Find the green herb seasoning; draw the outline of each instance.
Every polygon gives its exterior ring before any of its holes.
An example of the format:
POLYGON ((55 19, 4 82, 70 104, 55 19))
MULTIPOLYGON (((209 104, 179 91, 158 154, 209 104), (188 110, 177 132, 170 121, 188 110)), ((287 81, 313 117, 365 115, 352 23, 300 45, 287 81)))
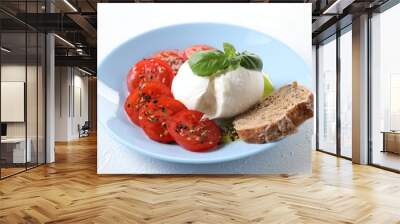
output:
POLYGON ((239 137, 236 131, 233 126, 233 119, 223 119, 217 121, 221 129, 221 140, 223 144, 235 141, 239 139, 239 137))

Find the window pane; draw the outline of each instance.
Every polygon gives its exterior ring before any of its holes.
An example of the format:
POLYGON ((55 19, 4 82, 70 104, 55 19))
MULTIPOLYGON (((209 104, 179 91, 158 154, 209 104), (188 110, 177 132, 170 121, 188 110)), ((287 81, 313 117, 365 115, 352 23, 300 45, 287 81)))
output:
MULTIPOLYGON (((0 23, 0 29, 1 59, 0 63, 1 69, 1 92, 2 96, 0 110, 4 116, 1 117, 2 131, 2 142, 0 145, 0 168, 1 178, 23 171, 45 161, 45 77, 44 73, 45 55, 45 35, 4 13, 0 11, 0 17, 7 23, 0 23)), ((20 17, 27 13, 41 13, 45 12, 45 0, 37 0, 33 1, 0 1, 0 7, 6 7, 10 13, 20 17)), ((34 23, 35 15, 28 20, 34 23)))
POLYGON ((400 112, 399 98, 400 94, 400 65, 399 61, 400 43, 400 34, 398 31, 398 25, 400 22, 400 5, 397 5, 392 8, 380 14, 376 14, 372 19, 372 78, 371 82, 372 90, 372 144, 372 163, 398 170, 400 170, 400 112))
MULTIPOLYGON (((27 29, 27 78, 26 83, 27 89, 26 98, 27 128, 27 141, 31 152, 30 155, 30 160, 27 164, 27 167, 30 168, 36 166, 38 162, 38 141, 37 137, 38 127, 38 84, 38 35, 35 30, 27 29)), ((25 11, 28 13, 38 13, 38 5, 37 1, 30 1, 26 3, 26 7, 25 11)))
POLYGON ((27 78, 26 82, 27 88, 27 97, 26 101, 27 105, 27 141, 29 145, 31 153, 30 154, 30 159, 27 164, 28 168, 33 167, 37 165, 37 156, 38 158, 37 149, 37 136, 38 128, 37 124, 38 120, 37 119, 38 115, 37 110, 38 110, 37 105, 38 104, 37 99, 38 98, 37 91, 37 83, 38 79, 37 77, 38 71, 37 64, 38 60, 37 53, 37 40, 38 40, 36 32, 27 32, 27 78))
POLYGON ((1 104, 0 108, 1 112, 1 122, 3 130, 0 151, 1 149, 1 172, 2 178, 25 170, 25 163, 30 161, 30 144, 26 142, 25 100, 26 82, 26 32, 18 32, 14 33, 1 33, 1 46, 7 51, 1 50, 1 104))
POLYGON ((45 61, 46 57, 45 46, 45 36, 43 33, 39 33, 38 38, 39 38, 38 43, 38 57, 39 61, 38 66, 38 164, 42 164, 45 163, 45 106, 45 92, 46 94, 45 87, 46 87, 45 82, 46 81, 45 76, 45 61))
POLYGON ((352 34, 351 30, 341 35, 340 40, 340 70, 341 68, 340 76, 340 109, 341 131, 341 155, 351 158, 352 156, 352 34))
POLYGON ((320 46, 318 50, 319 76, 319 81, 318 91, 319 95, 318 99, 319 121, 319 141, 318 143, 319 149, 332 153, 336 153, 336 43, 335 39, 325 44, 320 46))

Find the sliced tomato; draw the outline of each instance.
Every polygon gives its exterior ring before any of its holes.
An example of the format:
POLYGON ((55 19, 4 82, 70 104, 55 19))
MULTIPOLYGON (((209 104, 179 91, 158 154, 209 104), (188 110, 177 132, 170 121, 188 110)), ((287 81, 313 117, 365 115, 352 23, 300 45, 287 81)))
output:
POLYGON ((185 49, 183 53, 183 57, 185 60, 189 59, 190 56, 194 53, 200 51, 211 50, 216 49, 212 47, 207 45, 202 45, 198 44, 200 45, 194 45, 185 49))
POLYGON ((165 85, 170 88, 172 83, 172 80, 174 76, 174 73, 170 66, 164 61, 157 58, 152 58, 148 59, 144 59, 135 64, 129 71, 127 77, 127 83, 129 92, 131 92, 135 89, 139 87, 144 83, 153 80, 157 80, 165 85))
POLYGON ((171 67, 174 72, 175 75, 181 66, 185 61, 185 60, 181 54, 176 50, 166 50, 164 51, 159 52, 152 57, 157 58, 164 61, 171 67))
POLYGON ((203 114, 201 112, 190 110, 183 110, 174 115, 169 117, 167 121, 167 125, 168 131, 177 143, 186 149, 190 151, 198 152, 207 151, 216 147, 220 141, 221 137, 221 132, 219 128, 214 121, 207 119, 202 119, 203 114))
POLYGON ((185 110, 186 108, 182 103, 170 97, 160 97, 154 99, 142 106, 139 112, 139 122, 145 133, 152 139, 156 141, 166 143, 173 142, 174 140, 170 134, 168 133, 166 120, 171 116, 182 110, 185 110))
POLYGON ((132 92, 130 94, 126 99, 124 107, 127 114, 133 123, 140 125, 139 120, 139 111, 142 106, 146 103, 151 101, 151 100, 161 96, 167 96, 172 97, 172 94, 169 88, 157 81, 151 81, 143 84, 140 88, 136 89, 132 92))

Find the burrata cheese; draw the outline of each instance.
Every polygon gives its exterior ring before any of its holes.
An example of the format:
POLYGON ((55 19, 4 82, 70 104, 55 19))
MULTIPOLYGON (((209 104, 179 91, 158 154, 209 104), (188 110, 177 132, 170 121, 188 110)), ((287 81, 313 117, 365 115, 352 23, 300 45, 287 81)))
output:
POLYGON ((251 70, 239 66, 237 69, 229 71, 209 77, 204 77, 194 74, 187 60, 179 69, 172 83, 172 92, 176 100, 180 101, 189 109, 196 110, 204 113, 206 117, 210 119, 225 118, 229 118, 244 112, 257 103, 262 99, 264 88, 264 82, 263 73, 259 71, 251 70))

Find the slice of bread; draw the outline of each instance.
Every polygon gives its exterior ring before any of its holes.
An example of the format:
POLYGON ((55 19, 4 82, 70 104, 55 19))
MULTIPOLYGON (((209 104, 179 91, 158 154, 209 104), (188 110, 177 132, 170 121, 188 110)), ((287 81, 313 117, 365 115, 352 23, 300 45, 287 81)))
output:
POLYGON ((298 126, 306 120, 313 117, 313 93, 305 87, 297 84, 297 82, 293 82, 292 84, 286 85, 280 88, 274 92, 263 101, 252 109, 236 117, 233 123, 236 131, 241 139, 250 143, 262 143, 275 141, 295 132, 296 132, 298 126))

